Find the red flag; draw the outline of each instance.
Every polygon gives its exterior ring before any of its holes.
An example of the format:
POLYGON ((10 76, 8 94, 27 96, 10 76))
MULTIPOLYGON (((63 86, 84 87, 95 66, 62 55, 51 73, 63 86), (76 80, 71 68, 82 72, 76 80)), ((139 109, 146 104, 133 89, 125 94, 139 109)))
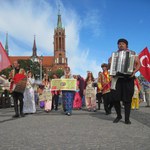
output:
POLYGON ((150 54, 147 47, 144 49, 143 49, 139 55, 139 57, 141 65, 140 70, 139 69, 140 73, 144 76, 144 78, 150 82, 150 54))
POLYGON ((0 41, 0 71, 6 68, 11 65, 10 61, 7 54, 2 45, 0 41))

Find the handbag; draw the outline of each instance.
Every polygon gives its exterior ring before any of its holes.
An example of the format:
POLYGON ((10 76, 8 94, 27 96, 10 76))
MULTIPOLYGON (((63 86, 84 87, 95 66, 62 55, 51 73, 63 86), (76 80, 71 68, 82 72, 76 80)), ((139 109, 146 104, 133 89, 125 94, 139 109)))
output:
POLYGON ((45 104, 45 101, 40 101, 40 108, 44 108, 45 104))

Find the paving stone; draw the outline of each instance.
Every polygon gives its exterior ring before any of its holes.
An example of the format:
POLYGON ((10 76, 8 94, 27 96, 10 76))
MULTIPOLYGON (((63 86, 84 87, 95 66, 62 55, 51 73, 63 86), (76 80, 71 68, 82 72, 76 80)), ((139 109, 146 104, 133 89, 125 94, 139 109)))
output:
POLYGON ((14 115, 14 108, 0 109, 0 150, 150 150, 150 108, 144 107, 145 103, 142 103, 139 110, 131 111, 131 125, 126 125, 124 122, 124 111, 122 108, 123 119, 118 123, 114 125, 113 121, 116 116, 114 108, 111 115, 105 115, 103 107, 100 111, 94 112, 88 112, 84 110, 74 110, 72 116, 65 116, 63 112, 60 108, 57 112, 53 111, 49 113, 46 113, 41 109, 37 106, 37 114, 27 115, 23 118, 13 119, 11 115, 14 115))

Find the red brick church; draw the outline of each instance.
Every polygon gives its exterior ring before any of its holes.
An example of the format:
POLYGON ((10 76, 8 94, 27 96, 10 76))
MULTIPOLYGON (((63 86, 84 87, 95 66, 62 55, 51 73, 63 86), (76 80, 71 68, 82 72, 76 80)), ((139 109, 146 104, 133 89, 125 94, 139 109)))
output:
MULTIPOLYGON (((34 39, 32 52, 32 56, 9 56, 12 65, 15 60, 27 60, 29 59, 33 61, 38 61, 39 63, 40 59, 42 61, 42 65, 46 70, 47 72, 51 71, 55 71, 59 69, 65 70, 64 69, 68 64, 66 54, 65 36, 65 30, 62 26, 61 16, 59 12, 58 14, 58 17, 57 26, 54 30, 54 43, 53 41, 54 47, 54 56, 46 56, 40 57, 42 56, 37 56, 37 52, 36 41, 35 36, 34 39)), ((6 37, 6 42, 5 49, 7 52, 8 54, 8 34, 6 37)))

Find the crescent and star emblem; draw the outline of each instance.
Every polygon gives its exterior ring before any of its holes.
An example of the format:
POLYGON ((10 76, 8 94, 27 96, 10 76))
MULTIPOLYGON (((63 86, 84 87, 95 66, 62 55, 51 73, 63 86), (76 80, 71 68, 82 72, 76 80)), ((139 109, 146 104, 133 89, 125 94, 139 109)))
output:
POLYGON ((145 55, 140 58, 140 62, 142 66, 143 67, 147 67, 150 68, 150 61, 147 55, 145 55), (148 63, 147 66, 144 65, 143 62, 144 58, 145 60, 146 58, 148 63))

